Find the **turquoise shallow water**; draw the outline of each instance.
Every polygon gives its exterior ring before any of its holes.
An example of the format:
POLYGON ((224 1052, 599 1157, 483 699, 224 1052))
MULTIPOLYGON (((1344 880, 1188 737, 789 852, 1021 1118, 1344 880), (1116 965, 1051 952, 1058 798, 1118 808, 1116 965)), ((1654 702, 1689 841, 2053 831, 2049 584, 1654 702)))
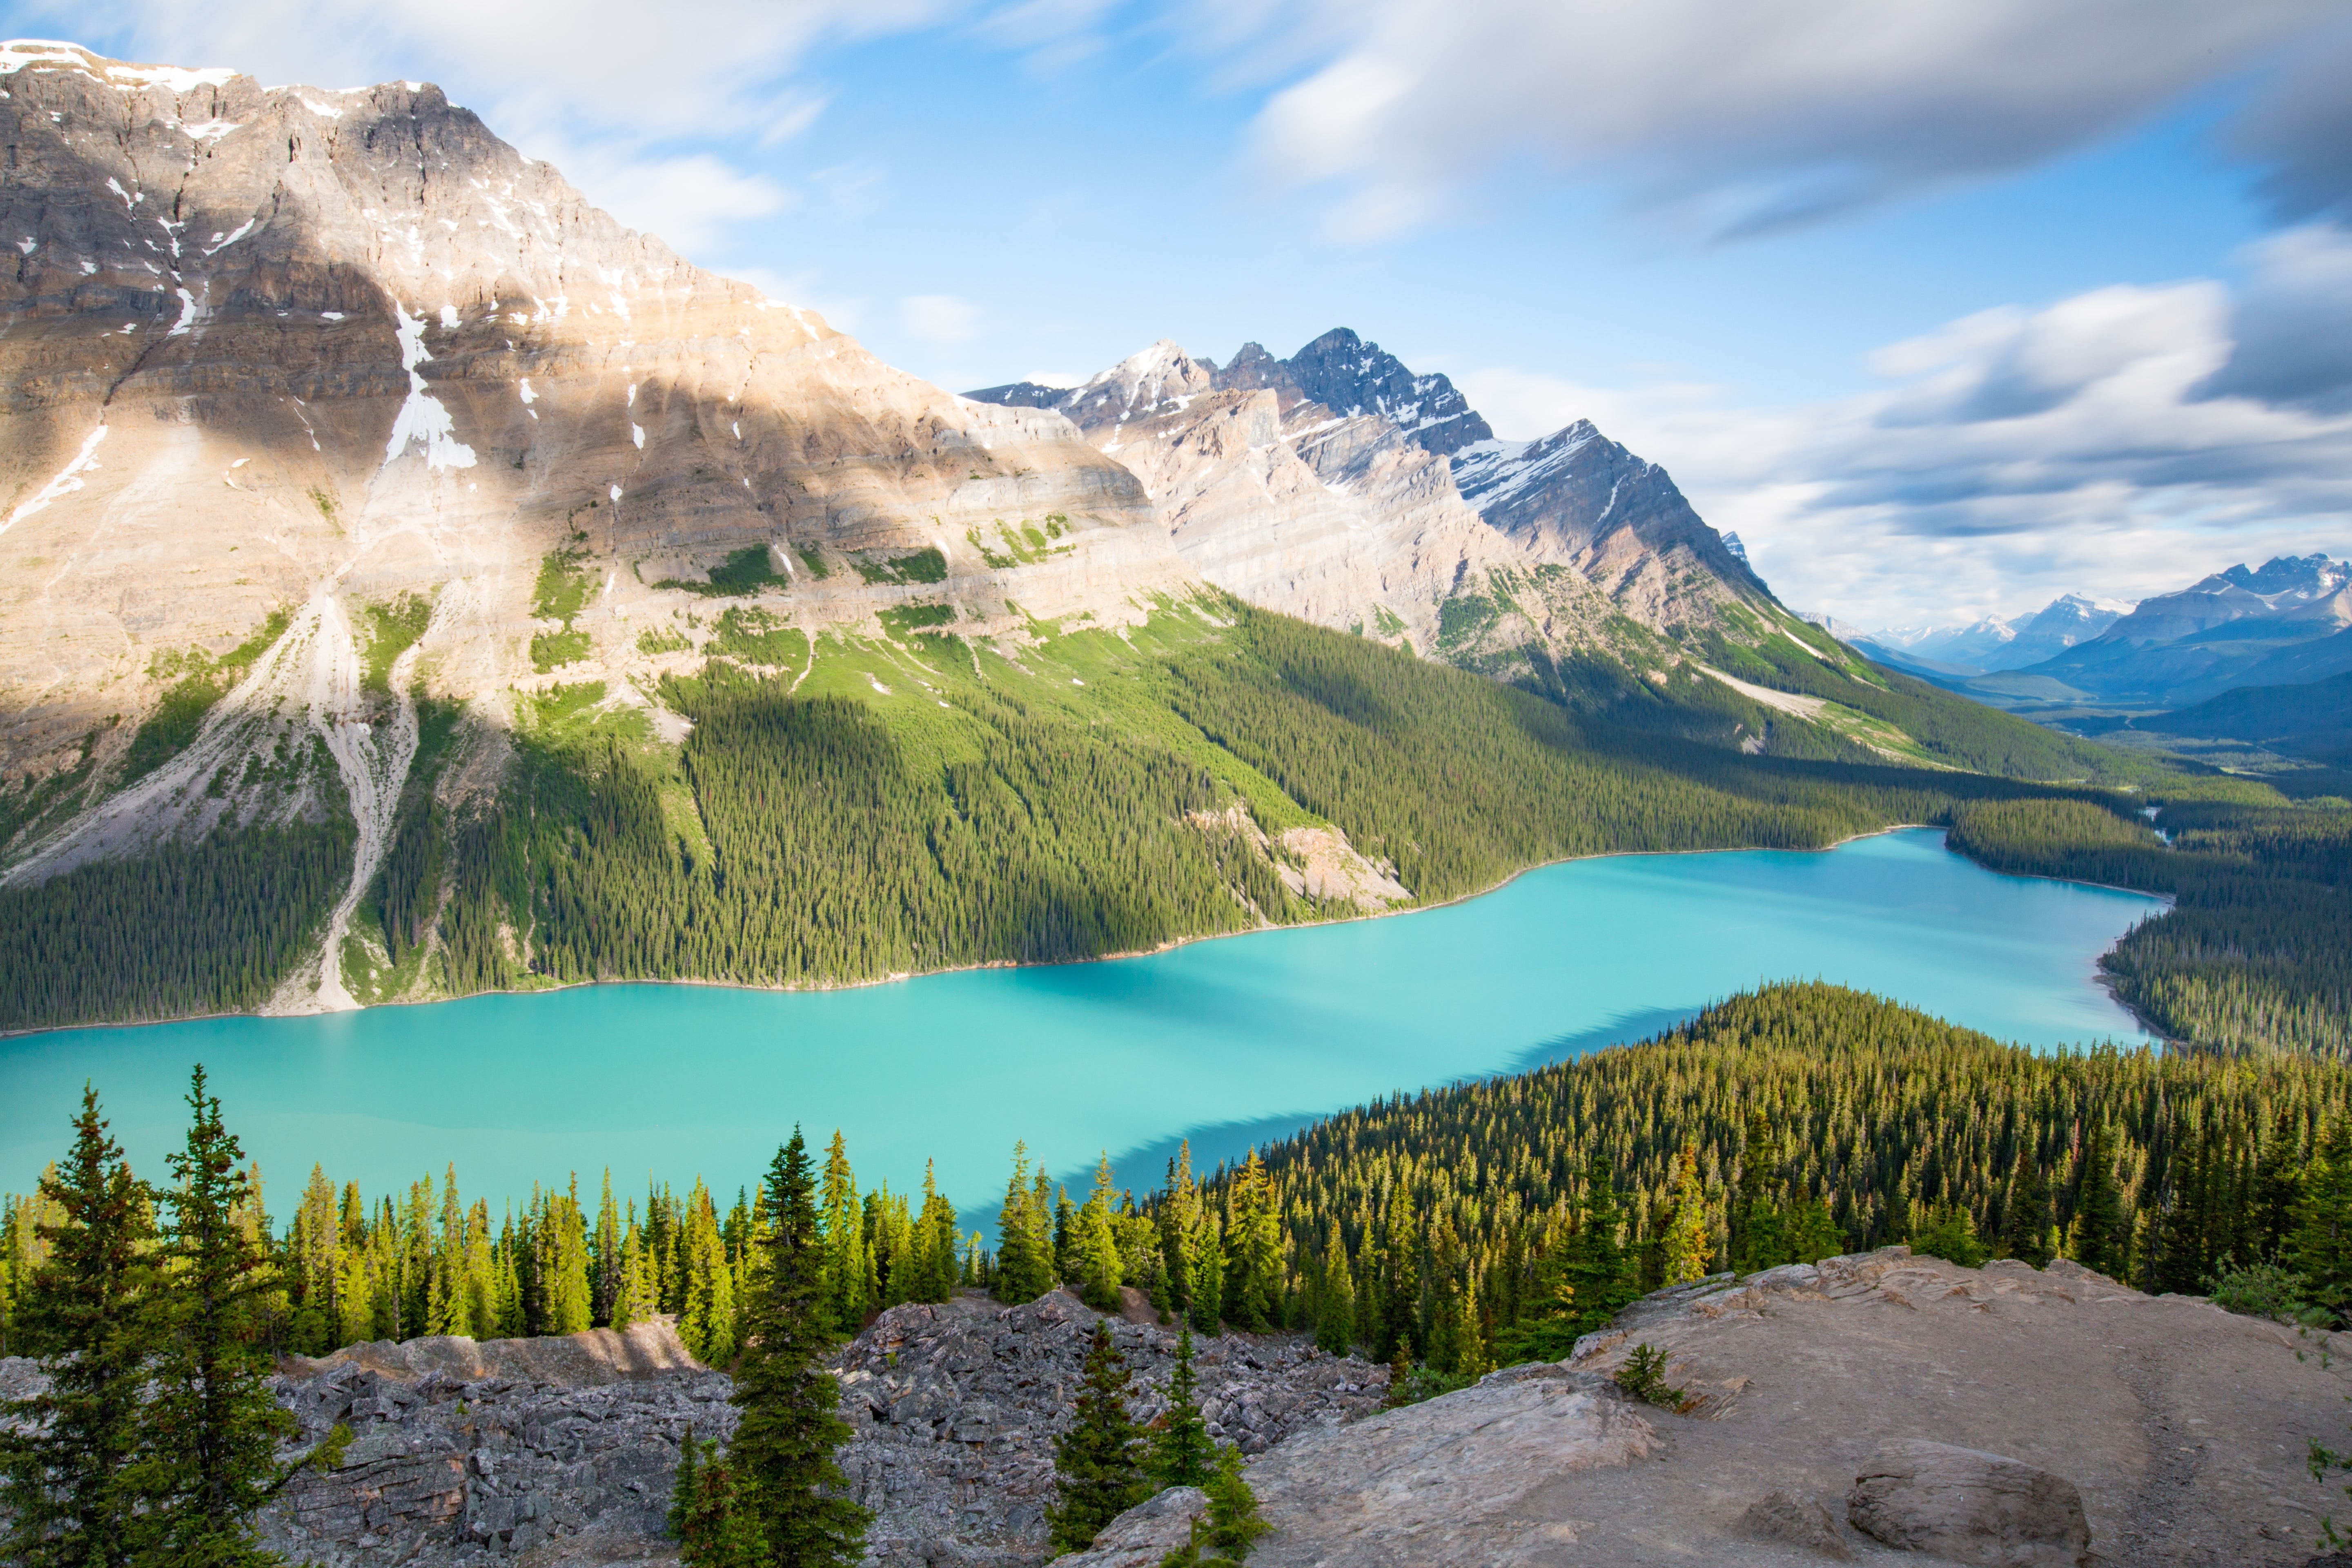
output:
POLYGON ((840 1125, 862 1182, 919 1183, 927 1155, 959 1204, 974 1209, 1001 1194, 1011 1142, 1021 1136, 1058 1172, 1076 1173, 1108 1147, 1125 1184, 1153 1185, 1175 1139, 1189 1134, 1204 1163, 1375 1095, 1496 1072, 1653 1033, 1716 999, 1768 980, 1816 977, 1876 991, 2002 1037, 2045 1046, 2144 1037, 2095 980, 2095 959, 2158 903, 2128 892, 1995 875, 1944 849, 1940 830, 1913 829, 1860 840, 1826 853, 1747 852, 1589 859, 1542 868, 1480 899, 1407 916, 1201 942, 1147 958, 950 974, 851 990, 791 994, 708 986, 613 985, 299 1019, 239 1018, 0 1038, 0 1186, 22 1191, 59 1152, 82 1080, 94 1079, 136 1168, 155 1175, 180 1132, 187 1068, 201 1058, 283 1216, 313 1161, 374 1194, 455 1162, 462 1189, 499 1198, 609 1163, 624 1193, 652 1173, 682 1184, 700 1172, 724 1192, 753 1179, 796 1120, 819 1142, 840 1125))

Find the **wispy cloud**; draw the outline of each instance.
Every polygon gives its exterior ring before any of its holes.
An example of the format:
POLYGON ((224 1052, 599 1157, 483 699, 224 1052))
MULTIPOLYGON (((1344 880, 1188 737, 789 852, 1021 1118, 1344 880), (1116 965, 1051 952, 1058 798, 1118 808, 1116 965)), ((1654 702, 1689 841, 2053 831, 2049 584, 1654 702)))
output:
MULTIPOLYGON (((1277 183, 1324 191, 1335 231, 1378 237, 1445 216, 1489 175, 1530 174, 1613 187, 1645 217, 1697 237, 1727 237, 1797 224, 1924 187, 2010 172, 2137 123, 2195 89, 2269 62, 2288 44, 2319 37, 2343 13, 2331 0, 2083 0, 2055 6, 2042 0, 1893 0, 1860 7, 1844 0, 1795 0, 1769 7, 1726 0, 1300 0, 1246 11, 1208 5, 1235 55, 1311 56, 1314 67, 1269 99, 1256 124, 1256 161, 1277 183)), ((2331 178, 2306 156, 2344 122, 2343 69, 2310 64, 2290 79, 2244 151, 2287 170, 2294 189, 2331 178)))
POLYGON ((942 294, 925 294, 906 297, 901 302, 902 321, 906 331, 914 337, 936 345, 959 344, 971 338, 977 329, 980 314, 978 308, 958 296, 942 294))
POLYGON ((1716 388, 1675 383, 1603 392, 1508 370, 1459 378, 1491 422, 1515 435, 1534 434, 1581 416, 1670 470, 1712 522, 1739 532, 1782 597, 1871 625, 2016 610, 2077 587, 2132 598, 2182 584, 2228 563, 2284 552, 2352 552, 2352 235, 2320 227, 2279 237, 2255 248, 2251 281, 2238 297, 2212 280, 2093 289, 2037 310, 2004 309, 1977 313, 1872 356, 1878 386, 1856 396, 1785 408, 1728 407, 1716 388), (2332 356, 2315 325, 2332 321, 2338 338, 2332 356))

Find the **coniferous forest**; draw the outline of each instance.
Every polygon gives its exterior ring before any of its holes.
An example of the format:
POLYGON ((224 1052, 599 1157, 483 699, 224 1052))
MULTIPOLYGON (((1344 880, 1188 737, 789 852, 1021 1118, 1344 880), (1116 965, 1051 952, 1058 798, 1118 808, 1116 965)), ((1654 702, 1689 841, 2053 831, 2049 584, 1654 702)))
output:
MULTIPOLYGON (((1077 960, 1202 936, 1350 913, 1286 887, 1283 829, 1328 823, 1423 903, 1475 893, 1529 866, 1574 855, 1739 847, 1819 847, 1898 822, 1950 825, 1954 847, 2000 869, 2100 880, 2172 896, 2179 907, 2138 930, 2107 961, 2117 993, 2157 1029, 2202 1047, 2343 1052, 2347 1045, 2346 872, 2352 811, 2292 801, 2252 781, 2169 773, 1902 682, 1880 704, 1969 770, 1894 762, 1845 741, 1744 755, 1729 712, 1755 707, 1711 682, 1670 700, 1645 681, 1566 681, 1526 690, 1228 601, 1220 625, 1135 651, 1099 633, 1119 662, 1077 698, 935 631, 908 632, 893 657, 913 663, 936 700, 890 705, 721 657, 663 683, 661 701, 693 724, 680 746, 593 719, 602 688, 562 688, 535 703, 500 789, 452 808, 435 787, 455 713, 424 704, 425 741, 365 906, 393 962, 429 972, 434 994, 623 978, 704 978, 776 985, 824 984, 982 963, 1077 960), (2033 771, 2105 765, 2110 776, 2052 783, 2033 771), (2139 814, 2153 803, 2169 844, 2139 814)), ((0 1029, 180 1016, 257 1005, 313 944, 350 861, 351 826, 344 816, 320 825, 221 833, 137 861, 96 863, 46 884, 0 889, 0 1029)), ((1741 668, 1747 678, 1803 690, 1827 679, 1797 655, 1741 668)))

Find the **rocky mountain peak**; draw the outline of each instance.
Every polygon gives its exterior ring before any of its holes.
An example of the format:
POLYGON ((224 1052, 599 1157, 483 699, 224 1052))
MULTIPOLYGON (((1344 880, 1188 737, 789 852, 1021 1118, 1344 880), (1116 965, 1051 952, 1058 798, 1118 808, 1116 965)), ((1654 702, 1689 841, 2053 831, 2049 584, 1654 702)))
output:
POLYGON ((1417 375, 1394 356, 1344 327, 1313 340, 1287 360, 1277 360, 1256 342, 1246 343, 1215 381, 1219 390, 1270 388, 1277 393, 1285 415, 1299 401, 1318 403, 1342 418, 1377 413, 1392 423, 1410 439, 1430 452, 1445 455, 1472 443, 1493 439, 1493 431, 1444 374, 1417 375))

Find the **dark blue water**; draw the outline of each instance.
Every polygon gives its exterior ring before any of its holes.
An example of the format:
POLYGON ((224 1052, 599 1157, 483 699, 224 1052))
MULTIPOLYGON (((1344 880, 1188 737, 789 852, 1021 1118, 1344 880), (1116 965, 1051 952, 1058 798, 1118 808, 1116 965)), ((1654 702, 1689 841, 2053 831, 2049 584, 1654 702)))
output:
POLYGON ((1086 1170, 1108 1148, 1125 1184, 1152 1186, 1176 1139, 1189 1135, 1202 1164, 1373 1096, 1517 1068, 1654 1032, 1712 1001, 1766 981, 1816 977, 1874 990, 2004 1038, 2047 1046, 2143 1037, 2095 980, 2095 957, 2159 903, 2126 892, 1993 874, 1944 850, 1941 831, 1916 829, 1860 840, 1826 853, 1748 852, 1590 859, 1539 869, 1484 898, 1407 916, 1204 942, 1154 956, 1086 964, 971 972, 850 990, 791 994, 705 986, 612 985, 298 1019, 238 1018, 0 1039, 0 1185, 22 1192, 61 1151, 82 1079, 95 1080, 136 1167, 155 1176, 180 1131, 188 1066, 202 1059, 249 1152, 260 1159, 281 1219, 314 1161, 373 1194, 456 1163, 462 1190, 494 1201, 609 1164, 623 1192, 654 1174, 683 1184, 700 1173, 724 1192, 753 1180, 796 1121, 819 1142, 840 1126, 863 1184, 918 1184, 928 1156, 961 1205, 993 1205, 1016 1136, 1060 1173, 1086 1170))

